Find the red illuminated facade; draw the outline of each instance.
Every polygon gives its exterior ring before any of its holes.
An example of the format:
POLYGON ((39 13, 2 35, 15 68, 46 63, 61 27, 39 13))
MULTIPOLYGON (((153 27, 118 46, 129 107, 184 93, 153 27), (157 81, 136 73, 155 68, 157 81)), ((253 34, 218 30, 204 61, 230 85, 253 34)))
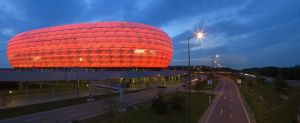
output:
POLYGON ((148 25, 128 22, 98 22, 92 23, 75 24, 51 27, 34 30, 18 34, 11 39, 8 44, 7 53, 8 59, 13 68, 39 67, 41 68, 54 67, 97 67, 101 68, 114 67, 127 67, 150 68, 164 68, 168 66, 171 60, 173 52, 173 48, 171 40, 166 33, 159 29, 148 25))

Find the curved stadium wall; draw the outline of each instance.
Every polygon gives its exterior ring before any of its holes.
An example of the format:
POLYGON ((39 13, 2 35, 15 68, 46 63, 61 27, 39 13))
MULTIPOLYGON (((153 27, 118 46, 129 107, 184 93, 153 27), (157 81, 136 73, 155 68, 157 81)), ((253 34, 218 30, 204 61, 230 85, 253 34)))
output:
POLYGON ((11 39, 8 44, 7 51, 8 60, 12 67, 17 68, 27 68, 36 67, 40 68, 59 67, 89 67, 110 68, 114 67, 121 68, 129 68, 133 67, 138 68, 167 68, 172 58, 173 50, 172 42, 170 38, 166 33, 159 29, 149 25, 127 22, 97 22, 93 23, 74 24, 50 27, 25 32, 18 34, 11 39))

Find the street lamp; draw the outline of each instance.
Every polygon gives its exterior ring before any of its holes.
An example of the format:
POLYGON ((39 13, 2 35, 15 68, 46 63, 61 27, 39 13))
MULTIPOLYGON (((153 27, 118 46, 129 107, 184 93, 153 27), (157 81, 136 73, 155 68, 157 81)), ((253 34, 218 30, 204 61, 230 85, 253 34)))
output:
MULTIPOLYGON (((212 63, 211 63, 211 76, 212 76, 212 80, 213 80, 214 77, 213 70, 214 68, 213 67, 214 67, 214 64, 216 64, 217 63, 217 60, 220 56, 219 54, 216 54, 215 56, 212 56, 212 63)), ((212 91, 211 91, 212 93, 211 93, 211 96, 213 96, 213 83, 212 83, 212 91)), ((212 82, 214 82, 212 81, 212 82)))
POLYGON ((9 103, 11 103, 12 97, 12 92, 13 94, 12 90, 9 90, 9 103))
POLYGON ((189 109, 188 114, 188 123, 191 123, 191 71, 190 56, 190 40, 194 38, 196 38, 198 40, 202 41, 205 37, 205 32, 204 34, 203 30, 196 32, 195 35, 194 35, 190 37, 189 36, 187 40, 188 42, 188 67, 189 77, 188 81, 189 79, 188 84, 188 96, 189 102, 188 100, 189 104, 188 109, 189 109))
MULTIPOLYGON (((78 87, 80 82, 79 77, 79 75, 78 75, 80 68, 79 70, 80 66, 79 64, 78 67, 76 71, 77 77, 76 75, 77 81, 77 82, 75 86, 76 86, 76 98, 80 97, 79 96, 79 87, 78 87)), ((79 60, 80 65, 83 61, 83 59, 81 56, 79 59, 79 60)))

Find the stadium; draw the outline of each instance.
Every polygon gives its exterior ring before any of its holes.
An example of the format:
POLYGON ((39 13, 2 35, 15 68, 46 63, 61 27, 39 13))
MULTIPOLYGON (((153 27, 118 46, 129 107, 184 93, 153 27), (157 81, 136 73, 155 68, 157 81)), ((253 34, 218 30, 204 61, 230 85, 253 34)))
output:
POLYGON ((59 26, 49 27, 25 32, 18 34, 11 39, 8 44, 7 51, 8 60, 12 67, 17 68, 66 68, 70 67, 99 68, 167 68, 172 58, 173 50, 172 43, 170 37, 164 32, 158 28, 143 24, 128 22, 96 22, 94 23, 72 24, 59 26))

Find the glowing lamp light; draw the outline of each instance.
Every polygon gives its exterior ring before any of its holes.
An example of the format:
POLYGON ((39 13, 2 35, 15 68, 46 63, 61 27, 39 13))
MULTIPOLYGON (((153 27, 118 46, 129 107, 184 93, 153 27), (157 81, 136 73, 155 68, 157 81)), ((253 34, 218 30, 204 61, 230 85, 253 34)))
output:
POLYGON ((196 38, 201 41, 205 38, 205 33, 202 31, 196 33, 196 38))

